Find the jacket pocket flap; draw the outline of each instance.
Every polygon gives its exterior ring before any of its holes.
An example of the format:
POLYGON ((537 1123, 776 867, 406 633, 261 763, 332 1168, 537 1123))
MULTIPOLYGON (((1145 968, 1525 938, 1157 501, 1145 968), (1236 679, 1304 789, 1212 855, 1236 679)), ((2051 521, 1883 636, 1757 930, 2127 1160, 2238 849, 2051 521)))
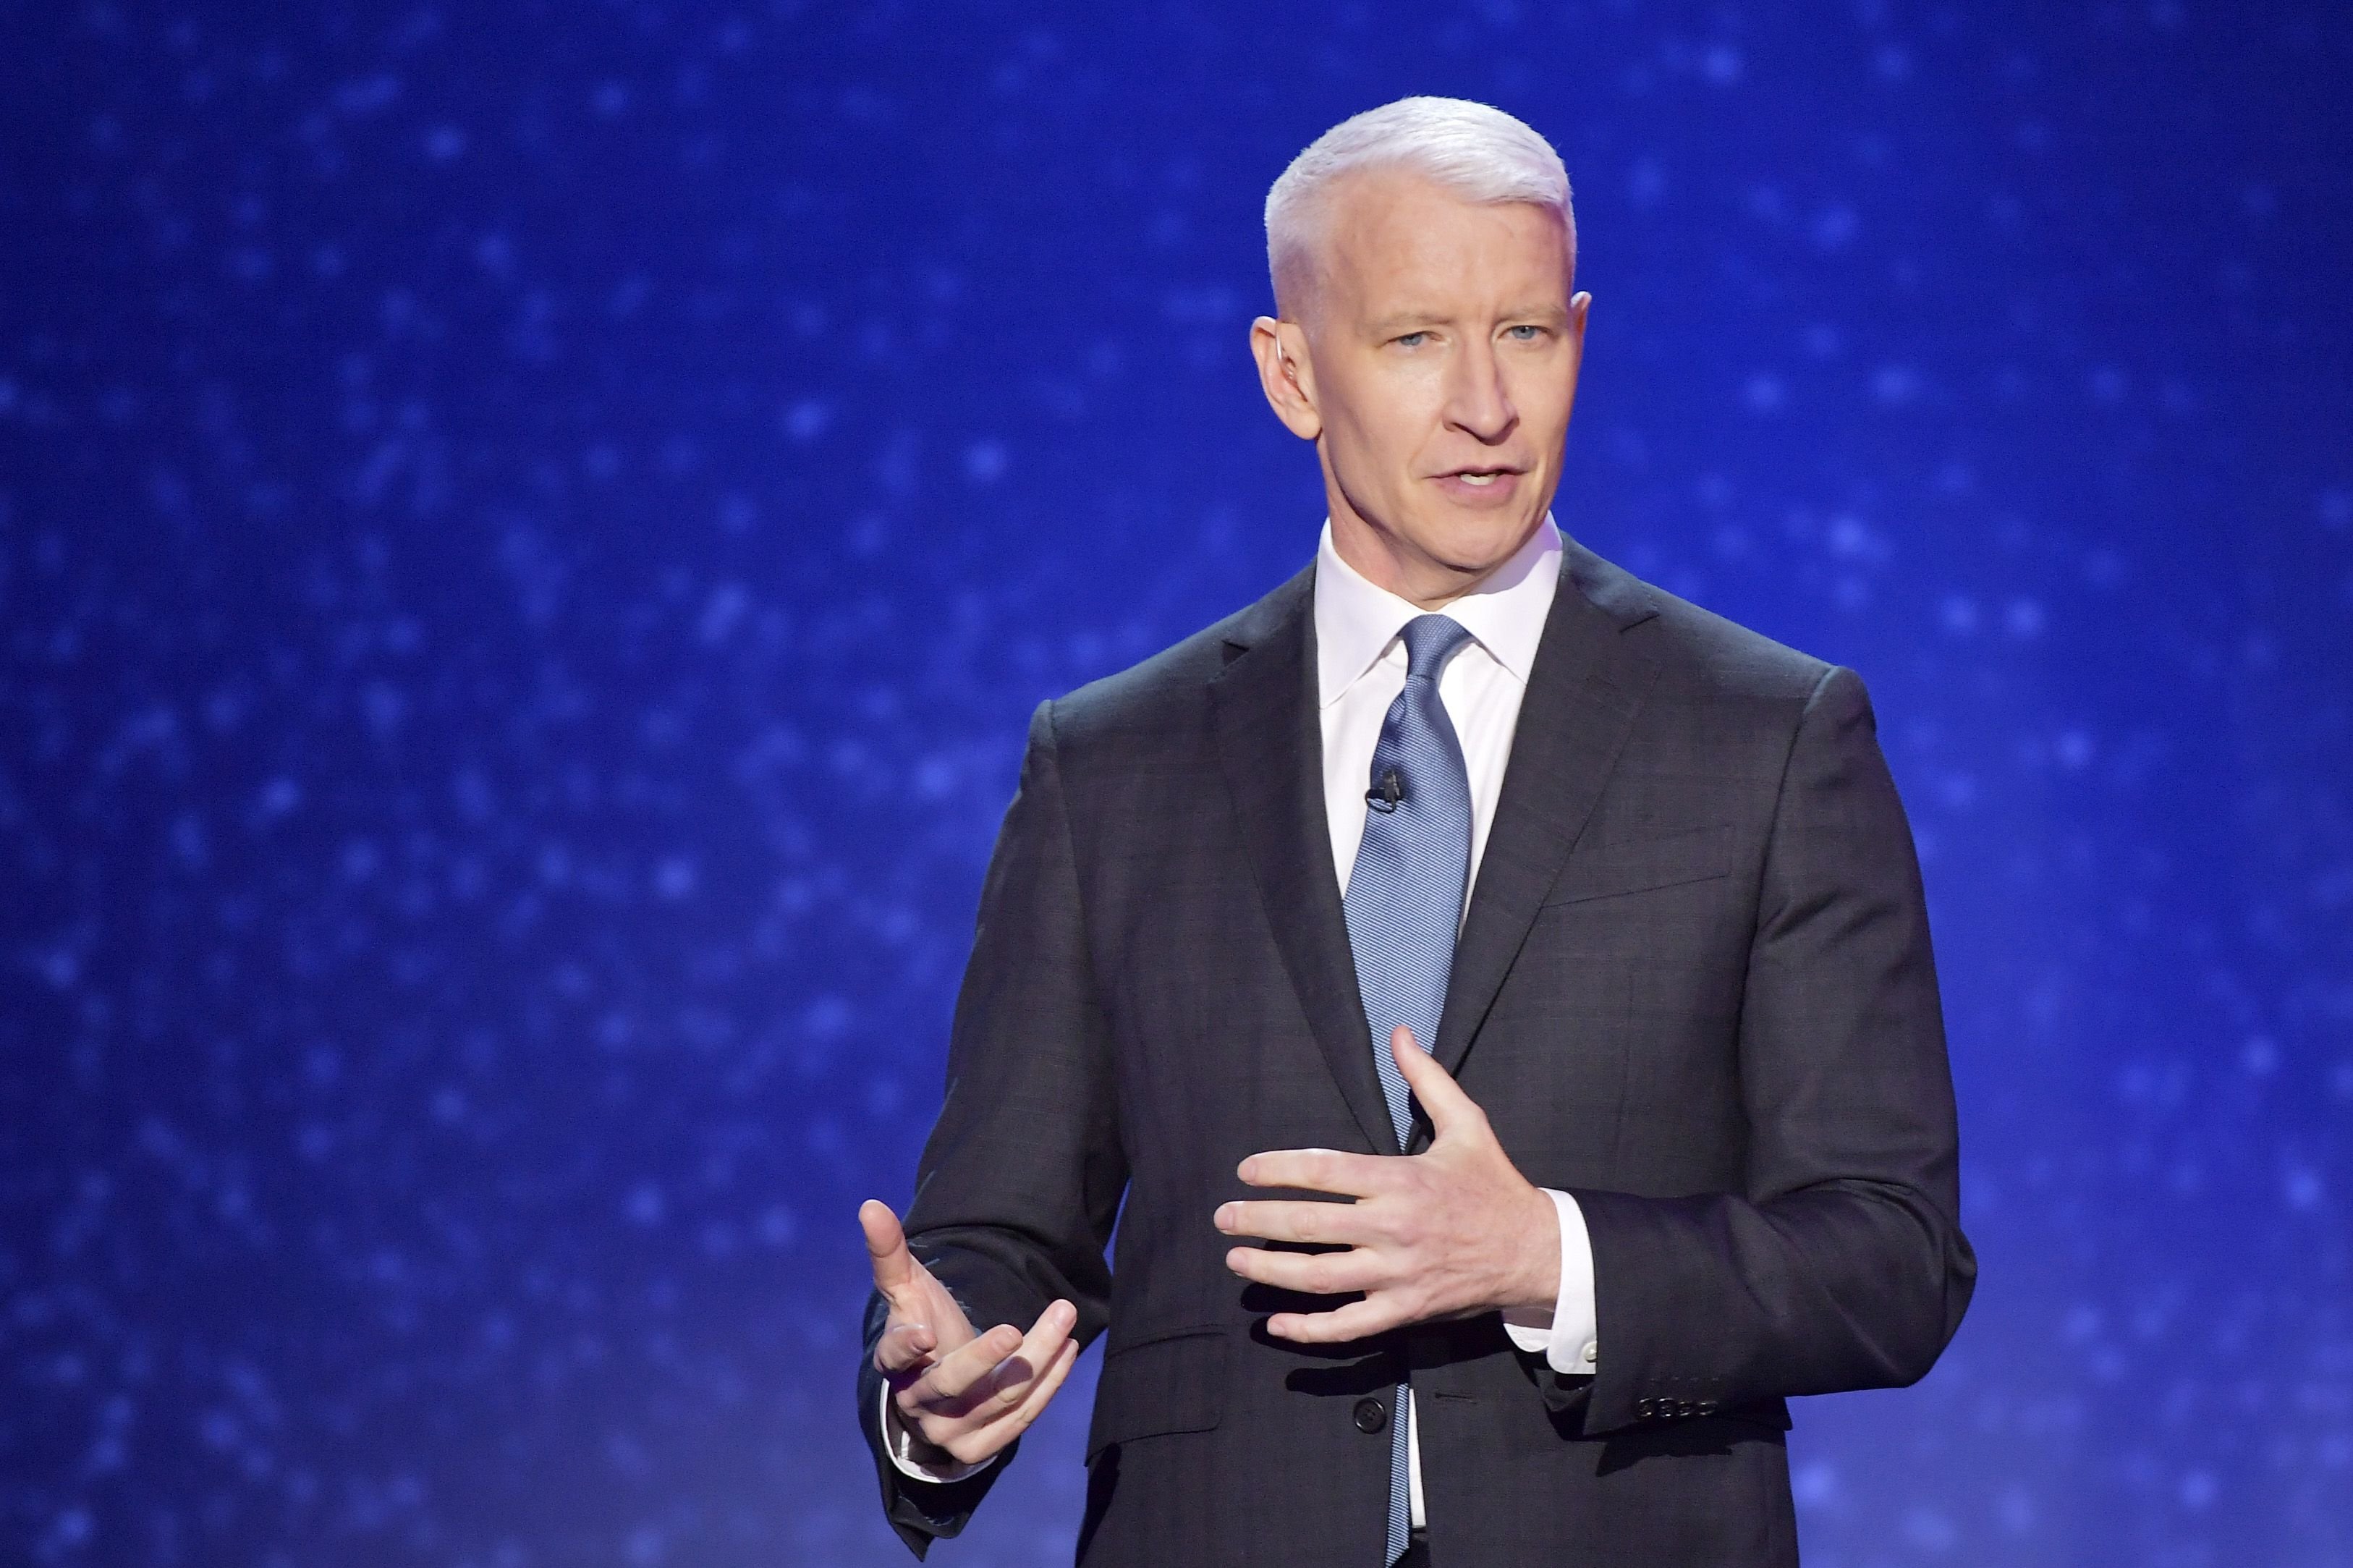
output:
POLYGON ((1575 849, 1544 902, 1548 907, 1725 877, 1731 870, 1732 827, 1727 824, 1680 831, 1657 837, 1613 840, 1575 849))
POLYGON ((1089 1462, 1106 1446, 1152 1436, 1213 1429, 1222 1418, 1228 1336, 1221 1327, 1178 1330, 1108 1349, 1098 1387, 1086 1452, 1089 1462))

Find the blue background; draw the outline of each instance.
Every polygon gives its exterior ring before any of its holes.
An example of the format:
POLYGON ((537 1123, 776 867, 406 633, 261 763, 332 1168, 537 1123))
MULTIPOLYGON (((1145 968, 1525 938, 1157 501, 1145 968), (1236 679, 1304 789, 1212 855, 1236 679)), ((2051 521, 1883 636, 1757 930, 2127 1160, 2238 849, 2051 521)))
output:
MULTIPOLYGON (((1667 587, 1865 675, 1920 837, 1946 987, 1982 1289, 1945 1362, 1915 1389, 1800 1402, 1792 1467, 1810 1563, 2346 1563, 2353 1552, 2353 17, 2328 4, 1197 5, 517 4, 155 6, 0 5, 0 1561, 44 1563, 892 1563, 849 1394, 863 1269, 853 1205, 908 1194, 983 865, 1032 704, 1151 652, 1258 595, 1306 560, 1322 511, 1312 459, 1264 411, 1243 342, 1265 299, 1259 203, 1287 159, 1339 117, 1411 90, 1491 100, 1552 137, 1576 181, 1593 326, 1558 518, 1573 534, 1667 587)), ((1092 1357, 946 1564, 1026 1564, 1068 1554, 1092 1357)))

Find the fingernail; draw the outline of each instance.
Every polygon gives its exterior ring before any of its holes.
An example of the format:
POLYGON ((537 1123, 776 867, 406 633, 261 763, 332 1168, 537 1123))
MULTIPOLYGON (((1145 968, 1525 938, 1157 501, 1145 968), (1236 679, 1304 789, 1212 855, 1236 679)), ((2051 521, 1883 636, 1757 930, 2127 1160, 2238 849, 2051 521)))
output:
POLYGON ((1226 1204, 1219 1206, 1215 1212, 1214 1223, 1220 1231, 1229 1231, 1232 1228, 1233 1205, 1226 1204))

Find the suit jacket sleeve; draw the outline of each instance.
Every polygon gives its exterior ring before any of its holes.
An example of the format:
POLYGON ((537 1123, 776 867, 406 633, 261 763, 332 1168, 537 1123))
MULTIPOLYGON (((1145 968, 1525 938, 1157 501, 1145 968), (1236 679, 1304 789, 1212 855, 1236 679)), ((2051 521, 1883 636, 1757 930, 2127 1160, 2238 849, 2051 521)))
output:
MULTIPOLYGON (((1116 1123, 1106 1021, 1096 998, 1085 938, 1074 842, 1064 791, 1051 702, 1034 714, 1018 793, 1004 820, 983 888, 976 939, 954 1016, 944 1106, 919 1165, 916 1194, 905 1223, 911 1247, 964 1306, 976 1330, 1008 1321, 1026 1330, 1054 1299, 1069 1299, 1078 1310, 1077 1338, 1089 1343, 1106 1323, 1111 1274, 1103 1256, 1128 1175, 1116 1123)), ((879 1423, 881 1383, 871 1358, 887 1315, 877 1297, 869 1302, 859 1379, 859 1421, 874 1456, 887 1517, 920 1558, 933 1538, 957 1533, 1004 1468, 1002 1461, 960 1482, 935 1485, 906 1476, 889 1461, 879 1423)))
POLYGON ((1810 695, 1788 753, 1765 858, 1739 1028, 1740 1079, 1748 1134, 1745 1192, 1663 1198, 1578 1189, 1594 1260, 1599 1360, 1582 1413, 1587 1433, 1790 1395, 1912 1383, 1926 1373, 1956 1330, 1973 1289, 1976 1262, 1959 1228, 1955 1112, 1924 899, 1910 831, 1880 748, 1866 689, 1851 670, 1831 668, 1810 695))

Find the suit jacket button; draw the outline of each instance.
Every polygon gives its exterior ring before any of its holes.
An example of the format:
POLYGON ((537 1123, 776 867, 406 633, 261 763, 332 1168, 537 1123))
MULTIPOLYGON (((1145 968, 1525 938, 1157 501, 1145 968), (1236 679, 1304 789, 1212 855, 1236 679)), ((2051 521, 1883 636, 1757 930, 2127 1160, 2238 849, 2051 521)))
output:
POLYGON ((1356 1429, 1365 1434, 1378 1434, 1388 1426, 1388 1414, 1384 1401, 1376 1397, 1364 1397, 1356 1402, 1352 1414, 1353 1422, 1356 1429))
POLYGON ((1652 1418, 1656 1412, 1656 1403, 1652 1398, 1645 1396, 1636 1402, 1635 1411, 1639 1418, 1647 1419, 1652 1418))

